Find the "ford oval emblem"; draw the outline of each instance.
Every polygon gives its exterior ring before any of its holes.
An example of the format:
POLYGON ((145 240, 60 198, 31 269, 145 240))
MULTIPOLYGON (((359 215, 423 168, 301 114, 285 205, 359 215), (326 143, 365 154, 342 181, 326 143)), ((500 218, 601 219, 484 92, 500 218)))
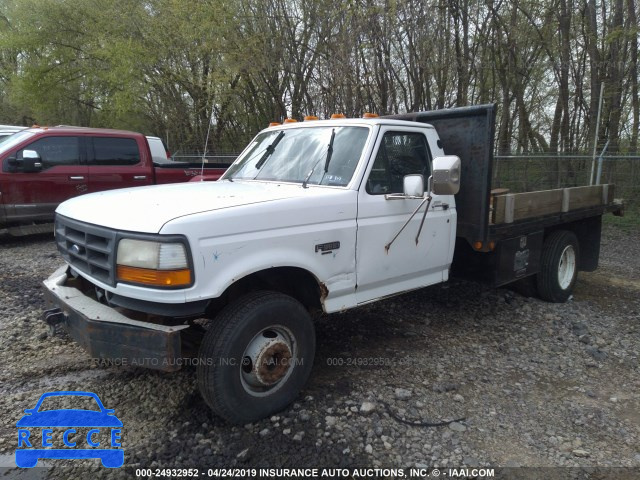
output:
POLYGON ((84 252, 84 248, 76 244, 73 244, 70 248, 70 252, 76 255, 82 255, 84 252))

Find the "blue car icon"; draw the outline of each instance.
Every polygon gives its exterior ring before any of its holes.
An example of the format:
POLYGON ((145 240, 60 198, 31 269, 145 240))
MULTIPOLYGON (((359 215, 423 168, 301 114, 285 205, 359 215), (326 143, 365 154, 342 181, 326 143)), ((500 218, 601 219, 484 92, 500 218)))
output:
POLYGON ((24 468, 35 467, 39 459, 85 459, 100 458, 104 467, 113 468, 121 467, 124 462, 124 450, 120 444, 122 423, 114 414, 114 409, 106 409, 95 393, 79 391, 47 392, 41 396, 34 408, 25 410, 26 415, 17 422, 18 432, 18 447, 15 454, 16 466, 24 468), (41 408, 46 399, 64 396, 69 397, 78 397, 94 406, 92 399, 100 410, 58 408, 54 409, 41 408), (66 428, 62 437, 65 448, 55 448, 53 444, 53 428, 66 428), (104 430, 109 430, 110 448, 103 448, 104 438, 104 430), (77 428, 87 428, 91 428, 85 435, 78 432, 77 428), (41 433, 41 437, 36 434, 41 433))

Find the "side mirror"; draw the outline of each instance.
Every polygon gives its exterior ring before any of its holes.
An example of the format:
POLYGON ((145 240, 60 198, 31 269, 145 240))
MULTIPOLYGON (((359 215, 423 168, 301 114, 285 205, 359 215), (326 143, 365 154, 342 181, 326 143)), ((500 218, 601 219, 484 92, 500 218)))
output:
POLYGON ((41 158, 38 152, 34 150, 24 149, 22 155, 22 171, 26 173, 30 173, 37 172, 42 170, 42 165, 41 158))
POLYGON ((424 179, 422 175, 418 174, 412 174, 404 176, 403 181, 403 192, 405 196, 410 197, 423 197, 425 192, 424 183, 424 179))
POLYGON ((457 194, 460 188, 460 177, 461 163, 459 157, 455 156, 443 156, 441 157, 436 157, 433 161, 432 188, 432 192, 437 195, 453 195, 457 194))

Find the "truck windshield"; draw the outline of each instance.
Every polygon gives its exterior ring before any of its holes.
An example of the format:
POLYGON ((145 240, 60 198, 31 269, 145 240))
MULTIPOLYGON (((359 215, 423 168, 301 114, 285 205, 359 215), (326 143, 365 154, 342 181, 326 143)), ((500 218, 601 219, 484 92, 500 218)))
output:
POLYGON ((0 139, 0 156, 24 140, 36 134, 33 132, 25 131, 21 131, 0 139))
POLYGON ((227 171, 222 179, 252 179, 333 186, 346 186, 351 179, 362 154, 369 132, 369 128, 352 126, 321 126, 309 128, 296 128, 263 132, 258 134, 246 150, 227 171), (267 159, 258 165, 260 161, 281 132, 285 135, 275 144, 267 159), (325 164, 333 132, 335 132, 332 147, 331 160, 325 172, 325 164))

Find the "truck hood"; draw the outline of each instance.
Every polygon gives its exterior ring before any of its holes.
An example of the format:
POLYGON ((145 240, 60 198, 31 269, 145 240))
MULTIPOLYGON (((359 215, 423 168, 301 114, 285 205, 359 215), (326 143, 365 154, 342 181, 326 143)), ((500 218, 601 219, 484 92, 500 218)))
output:
POLYGON ((308 191, 297 185, 260 182, 222 181, 220 182, 194 182, 121 189, 95 193, 73 198, 64 202, 58 206, 56 213, 76 220, 120 230, 148 233, 158 233, 166 222, 180 217, 215 210, 302 196, 308 191))

